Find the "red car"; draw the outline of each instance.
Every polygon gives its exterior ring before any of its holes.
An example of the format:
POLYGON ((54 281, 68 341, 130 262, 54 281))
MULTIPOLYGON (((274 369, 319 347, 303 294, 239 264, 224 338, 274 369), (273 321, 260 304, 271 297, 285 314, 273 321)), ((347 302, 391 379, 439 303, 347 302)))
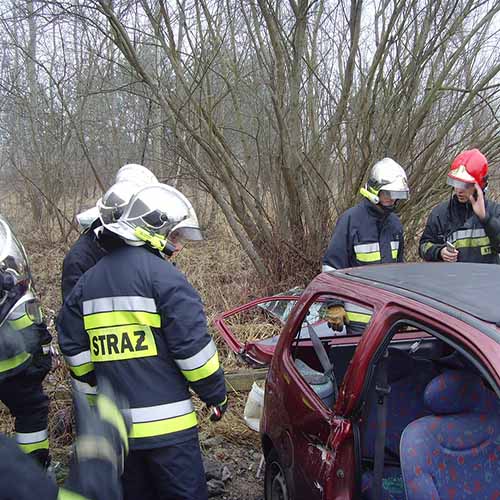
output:
MULTIPOLYGON (((318 275, 303 292, 264 298, 218 316, 215 324, 230 347, 254 366, 269 364, 260 429, 265 460, 265 496, 266 500, 373 499, 498 499, 500 495, 500 268, 494 265, 427 263, 369 266, 335 271, 318 275), (258 304, 260 313, 286 321, 279 336, 241 343, 236 337, 235 317, 255 322, 250 313, 258 304), (348 312, 349 324, 342 332, 332 331, 321 314, 331 300, 340 301, 348 312), (362 334, 350 327, 364 321, 362 334)), ((269 330, 277 329, 269 319, 269 330)))

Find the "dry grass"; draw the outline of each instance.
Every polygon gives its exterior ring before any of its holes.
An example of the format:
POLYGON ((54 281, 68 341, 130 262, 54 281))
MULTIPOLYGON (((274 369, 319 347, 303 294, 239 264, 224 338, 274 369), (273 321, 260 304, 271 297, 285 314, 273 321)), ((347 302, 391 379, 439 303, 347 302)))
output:
MULTIPOLYGON (((177 258, 177 264, 200 294, 205 306, 210 329, 219 348, 220 357, 226 372, 234 371, 242 367, 242 363, 227 347, 211 325, 212 319, 221 312, 263 295, 269 289, 268 285, 259 281, 249 260, 225 228, 221 226, 212 232, 210 240, 186 246, 177 258)), ((62 261, 70 245, 49 243, 42 231, 24 231, 14 221, 14 226, 28 253, 37 290, 42 302, 48 326, 55 340, 57 336, 54 325, 54 319, 61 305, 60 280, 62 261)), ((59 364, 48 376, 45 381, 46 390, 50 400, 49 430, 52 453, 56 460, 66 462, 73 437, 73 420, 71 404, 71 394, 67 369, 59 358, 59 364)), ((222 421, 215 424, 209 421, 209 413, 195 396, 195 405, 198 411, 201 438, 218 435, 233 444, 252 443, 258 448, 258 435, 247 427, 242 417, 247 393, 236 394, 232 393, 229 398, 229 410, 222 421)), ((243 340, 262 338, 276 334, 279 329, 262 318, 246 324, 233 325, 243 340)), ((6 410, 0 410, 0 430, 5 431, 12 430, 12 419, 6 410)))

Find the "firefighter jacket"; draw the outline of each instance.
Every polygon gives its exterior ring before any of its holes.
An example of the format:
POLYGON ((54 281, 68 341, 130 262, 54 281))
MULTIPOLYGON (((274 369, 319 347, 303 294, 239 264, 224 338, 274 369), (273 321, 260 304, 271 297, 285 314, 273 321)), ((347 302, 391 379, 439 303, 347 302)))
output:
POLYGON ((0 340, 3 344, 1 349, 2 355, 0 361, 0 383, 20 373, 25 371, 31 375, 35 375, 40 372, 41 380, 49 370, 51 365, 51 357, 50 350, 51 336, 44 322, 36 323, 30 315, 26 303, 22 303, 10 312, 6 320, 0 328, 0 340))
POLYGON ((53 480, 49 479, 46 473, 34 460, 23 453, 14 441, 0 434, 0 475, 3 479, 0 491, 0 500, 31 500, 36 496, 38 500, 118 500, 123 498, 119 477, 109 461, 101 459, 88 460, 81 462, 73 462, 69 475, 64 487, 59 488, 53 480))
POLYGON ((398 216, 391 212, 383 212, 369 200, 365 199, 342 214, 338 220, 331 239, 330 243, 323 259, 323 267, 338 269, 372 264, 402 262, 404 250, 403 229, 398 216))
POLYGON ((117 391, 129 400, 132 423, 130 438, 130 449, 150 449, 180 443, 197 435, 197 421, 189 391, 190 386, 207 405, 216 405, 225 400, 226 394, 223 372, 219 364, 216 346, 207 331, 206 319, 200 297, 183 275, 171 264, 144 247, 134 247, 123 244, 113 250, 83 275, 63 305, 57 320, 60 346, 79 390, 92 394, 95 377, 105 376, 117 391))
POLYGON ((68 252, 63 261, 61 288, 63 301, 65 300, 79 279, 84 273, 98 262, 107 252, 98 244, 94 229, 100 225, 100 220, 93 223, 90 228, 81 235, 68 252))
POLYGON ((442 261, 440 253, 447 241, 451 242, 459 252, 458 257, 458 262, 486 263, 499 263, 500 237, 500 205, 490 201, 485 200, 486 214, 486 219, 482 222, 475 214, 470 203, 460 203, 454 194, 449 201, 440 204, 432 210, 420 240, 419 248, 420 256, 427 261, 442 261))

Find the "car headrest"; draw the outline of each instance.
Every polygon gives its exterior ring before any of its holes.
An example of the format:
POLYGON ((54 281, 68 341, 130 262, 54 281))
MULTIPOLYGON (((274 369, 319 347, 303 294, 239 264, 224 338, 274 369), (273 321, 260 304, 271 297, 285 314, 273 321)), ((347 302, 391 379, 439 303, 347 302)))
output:
POLYGON ((451 414, 471 412, 482 405, 485 398, 484 391, 487 391, 480 377, 471 372, 460 370, 448 370, 432 379, 427 386, 424 393, 424 402, 433 414, 451 414))

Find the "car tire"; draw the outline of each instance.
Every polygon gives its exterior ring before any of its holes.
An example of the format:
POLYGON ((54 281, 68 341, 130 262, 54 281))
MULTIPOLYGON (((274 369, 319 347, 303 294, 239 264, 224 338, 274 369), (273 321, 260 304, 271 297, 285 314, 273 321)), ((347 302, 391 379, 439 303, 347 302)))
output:
POLYGON ((285 471, 280 461, 277 453, 275 449, 272 449, 266 458, 264 479, 265 493, 265 500, 290 500, 288 483, 287 483, 285 471))

